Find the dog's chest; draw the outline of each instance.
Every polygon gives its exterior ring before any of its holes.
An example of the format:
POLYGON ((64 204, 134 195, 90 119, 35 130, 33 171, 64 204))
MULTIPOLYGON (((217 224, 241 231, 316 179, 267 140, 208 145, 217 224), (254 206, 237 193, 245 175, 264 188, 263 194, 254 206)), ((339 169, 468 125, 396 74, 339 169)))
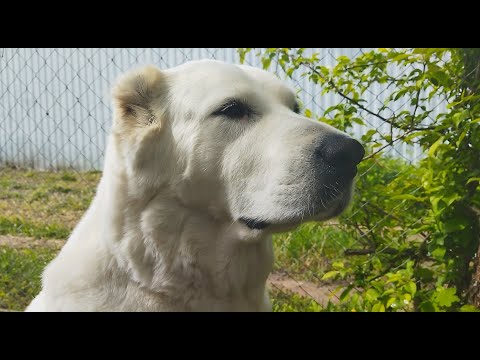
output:
POLYGON ((272 268, 273 258, 270 239, 254 244, 215 244, 202 248, 192 248, 192 241, 187 241, 188 247, 179 246, 173 258, 165 259, 171 265, 161 268, 160 272, 154 275, 154 287, 167 297, 171 299, 170 303, 174 303, 183 310, 198 311, 255 311, 264 310, 269 306, 266 302, 265 289, 266 280, 272 268))

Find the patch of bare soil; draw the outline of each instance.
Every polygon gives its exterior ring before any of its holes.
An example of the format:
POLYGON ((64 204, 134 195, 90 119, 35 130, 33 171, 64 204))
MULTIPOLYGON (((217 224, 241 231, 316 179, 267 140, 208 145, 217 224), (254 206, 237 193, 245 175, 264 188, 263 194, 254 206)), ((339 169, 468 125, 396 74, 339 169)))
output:
POLYGON ((0 246, 6 246, 19 249, 22 248, 28 248, 32 249, 39 248, 44 248, 59 249, 65 244, 65 240, 61 240, 51 239, 47 240, 43 239, 37 239, 29 237, 25 237, 8 235, 0 235, 0 246))
POLYGON ((270 288, 275 288, 282 291, 289 291, 297 294, 300 296, 314 299, 316 302, 322 306, 326 306, 329 300, 335 303, 339 302, 338 296, 342 291, 335 291, 340 284, 319 285, 311 282, 296 280, 282 273, 277 272, 270 274, 267 283, 270 288))

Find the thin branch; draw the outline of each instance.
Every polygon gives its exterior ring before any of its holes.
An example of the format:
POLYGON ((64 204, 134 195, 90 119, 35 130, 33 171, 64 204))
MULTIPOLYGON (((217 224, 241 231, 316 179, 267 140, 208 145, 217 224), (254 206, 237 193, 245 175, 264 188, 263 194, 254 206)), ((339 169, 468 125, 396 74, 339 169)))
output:
MULTIPOLYGON (((402 128, 393 121, 384 117, 379 114, 374 112, 367 108, 357 101, 342 92, 335 83, 331 80, 325 79, 325 77, 313 67, 308 63, 302 62, 301 64, 320 77, 328 82, 328 83, 341 97, 354 104, 361 109, 365 111, 371 115, 376 117, 384 122, 388 123, 396 128, 402 128)), ((422 127, 420 128, 412 128, 410 129, 418 131, 427 130, 431 130, 435 127, 422 127)))
POLYGON ((475 214, 476 216, 480 217, 480 209, 477 208, 473 206, 470 206, 469 208, 471 212, 475 214))
POLYGON ((361 160, 364 161, 373 157, 377 154, 382 151, 386 148, 393 145, 396 142, 402 139, 406 136, 412 133, 415 130, 411 130, 406 132, 399 137, 393 140, 389 143, 383 146, 373 153, 366 157, 361 160))
POLYGON ((343 69, 345 71, 350 70, 356 68, 372 66, 377 65, 389 63, 389 61, 379 61, 381 62, 369 63, 362 65, 357 65, 353 66, 343 69))
POLYGON ((375 245, 375 243, 367 236, 366 235, 362 229, 360 228, 359 224, 355 223, 351 225, 361 234, 360 239, 366 239, 366 241, 370 246, 374 247, 375 245))
MULTIPOLYGON (((385 122, 392 124, 392 122, 388 119, 372 111, 365 107, 360 103, 342 92, 336 85, 332 80, 327 80, 324 76, 308 63, 302 62, 301 64, 303 65, 309 69, 320 77, 327 81, 329 85, 333 87, 336 92, 342 97, 358 106, 361 109, 385 122)), ((395 125, 394 122, 393 125, 395 125)))
POLYGON ((388 214, 385 210, 376 205, 372 203, 368 203, 367 206, 370 207, 371 207, 380 212, 384 215, 388 215, 393 219, 397 221, 398 223, 402 223, 403 226, 405 221, 392 214, 388 214))
MULTIPOLYGON (((345 256, 366 255, 378 253, 376 249, 347 249, 343 252, 345 256)), ((387 254, 394 255, 399 253, 399 250, 390 248, 386 248, 382 250, 382 254, 387 254)))
MULTIPOLYGON (((421 91, 421 87, 420 87, 417 92, 416 102, 414 110, 412 116, 412 125, 415 118, 419 103, 419 100, 421 91)), ((425 73, 426 65, 426 63, 423 63, 423 73, 425 73)), ((424 79, 422 82, 422 86, 424 81, 424 79)))

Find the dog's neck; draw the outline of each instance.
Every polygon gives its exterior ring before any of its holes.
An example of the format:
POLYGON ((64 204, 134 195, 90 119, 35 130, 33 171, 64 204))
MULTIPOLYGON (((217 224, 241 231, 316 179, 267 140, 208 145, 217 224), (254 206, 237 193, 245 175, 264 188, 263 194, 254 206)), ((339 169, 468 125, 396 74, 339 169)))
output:
MULTIPOLYGON (((131 278, 141 286, 155 292, 166 294, 170 293, 181 294, 183 290, 195 288, 197 293, 207 292, 209 296, 220 299, 228 299, 243 296, 249 296, 249 291, 256 295, 263 292, 267 277, 272 268, 273 258, 271 240, 271 236, 263 236, 248 243, 242 239, 246 230, 243 224, 222 221, 214 218, 204 211, 186 207, 176 198, 174 189, 168 187, 141 194, 134 192, 135 181, 130 180, 124 169, 105 169, 99 188, 95 206, 101 209, 103 240, 116 259, 119 266, 127 272, 131 278)), ((107 156, 116 156, 113 152, 107 152, 107 156)), ((120 163, 114 161, 108 163, 120 163)))

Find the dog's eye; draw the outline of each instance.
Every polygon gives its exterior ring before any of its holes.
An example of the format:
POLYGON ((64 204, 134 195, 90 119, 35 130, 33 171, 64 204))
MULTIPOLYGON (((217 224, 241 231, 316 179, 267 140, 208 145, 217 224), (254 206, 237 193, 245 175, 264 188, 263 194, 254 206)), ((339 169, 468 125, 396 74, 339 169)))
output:
POLYGON ((240 119, 245 117, 249 115, 252 111, 248 106, 243 103, 236 101, 231 101, 221 106, 222 107, 213 113, 214 116, 225 116, 232 119, 240 119))

